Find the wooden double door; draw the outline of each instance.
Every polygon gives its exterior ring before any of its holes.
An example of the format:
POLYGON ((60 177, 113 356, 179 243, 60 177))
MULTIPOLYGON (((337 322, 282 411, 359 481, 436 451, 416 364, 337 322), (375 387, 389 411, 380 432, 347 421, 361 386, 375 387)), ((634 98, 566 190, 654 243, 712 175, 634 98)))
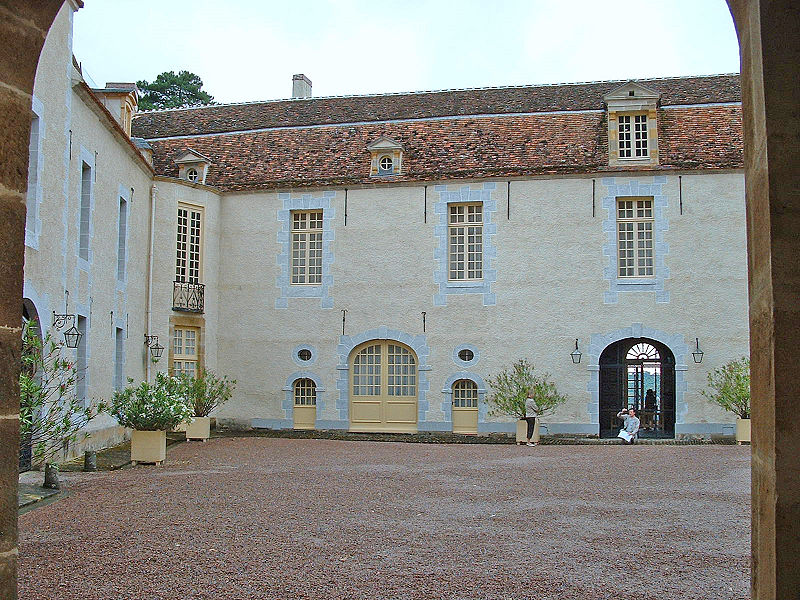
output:
POLYGON ((350 359, 350 431, 359 432, 417 433, 418 405, 418 364, 416 355, 408 346, 391 340, 372 340, 355 348, 350 359))

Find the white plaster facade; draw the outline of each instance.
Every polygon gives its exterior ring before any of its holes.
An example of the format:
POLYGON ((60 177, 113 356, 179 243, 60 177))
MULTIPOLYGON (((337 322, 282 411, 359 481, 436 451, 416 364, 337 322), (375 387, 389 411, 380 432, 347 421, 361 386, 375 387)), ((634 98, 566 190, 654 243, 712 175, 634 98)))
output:
MULTIPOLYGON (((314 380, 318 389, 317 428, 348 429, 349 352, 361 341, 384 339, 402 342, 415 352, 419 367, 418 430, 451 431, 452 382, 463 377, 475 381, 479 391, 478 432, 514 432, 514 422, 487 414, 487 379, 519 358, 527 358, 550 375, 569 400, 543 422, 543 433, 598 435, 598 358, 606 345, 623 337, 650 337, 669 346, 676 359, 677 435, 728 433, 734 419, 700 397, 709 371, 748 352, 744 179, 742 170, 608 171, 579 174, 394 183, 382 177, 370 185, 236 192, 157 174, 92 95, 71 60, 71 7, 66 3, 48 35, 36 79, 34 109, 40 120, 35 144, 38 188, 31 192, 37 210, 26 251, 25 292, 46 328, 54 311, 76 313, 88 318, 88 397, 109 399, 113 387, 114 328, 126 331, 124 375, 138 381, 170 366, 172 334, 177 323, 199 327, 202 365, 238 381, 233 399, 216 414, 219 424, 238 427, 292 428, 291 386, 299 376, 314 380), (628 195, 655 198, 655 277, 639 283, 616 278, 615 200, 628 195), (460 285, 447 280, 447 204, 460 201, 482 201, 484 228, 483 280, 460 285), (205 288, 203 312, 172 311, 175 273, 178 204, 203 209, 201 283, 205 288), (289 282, 288 224, 292 209, 323 209, 323 273, 320 285, 300 287, 289 282), (93 179, 89 261, 78 258, 82 163, 90 164, 93 179), (120 196, 129 206, 126 279, 118 282, 117 241, 120 196), (159 364, 151 364, 143 335, 157 335, 167 350, 159 364), (706 355, 697 365, 689 353, 697 337, 706 355), (584 359, 577 365, 570 358, 576 337, 584 359), (304 347, 312 352, 312 361, 298 361, 297 352, 304 347), (458 349, 471 349, 473 360, 459 360, 458 349)), ((123 435, 105 415, 92 424, 99 445, 123 435)))

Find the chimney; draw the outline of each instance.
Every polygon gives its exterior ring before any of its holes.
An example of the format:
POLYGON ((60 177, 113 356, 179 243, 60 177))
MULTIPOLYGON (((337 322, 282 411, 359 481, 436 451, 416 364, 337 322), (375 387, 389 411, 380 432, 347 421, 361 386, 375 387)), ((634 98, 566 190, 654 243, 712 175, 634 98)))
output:
POLYGON ((310 98, 312 95, 312 82, 303 74, 293 74, 292 91, 292 98, 310 98))

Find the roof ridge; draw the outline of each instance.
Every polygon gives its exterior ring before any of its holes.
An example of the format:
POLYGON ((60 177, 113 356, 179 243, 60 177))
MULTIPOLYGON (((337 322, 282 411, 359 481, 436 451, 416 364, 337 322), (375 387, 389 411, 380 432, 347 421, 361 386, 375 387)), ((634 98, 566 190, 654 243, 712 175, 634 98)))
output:
POLYGON ((146 115, 211 108, 216 107, 244 106, 285 102, 294 102, 333 99, 366 98, 373 98, 397 96, 407 96, 427 94, 435 94, 451 92, 493 90, 522 89, 560 87, 586 85, 624 83, 634 81, 638 82, 721 77, 740 76, 740 73, 719 73, 717 74, 670 76, 666 77, 635 78, 555 83, 492 86, 438 89, 439 90, 424 90, 400 92, 391 92, 368 94, 350 94, 297 98, 284 98, 264 100, 224 103, 142 111, 138 111, 134 118, 139 115, 146 115))

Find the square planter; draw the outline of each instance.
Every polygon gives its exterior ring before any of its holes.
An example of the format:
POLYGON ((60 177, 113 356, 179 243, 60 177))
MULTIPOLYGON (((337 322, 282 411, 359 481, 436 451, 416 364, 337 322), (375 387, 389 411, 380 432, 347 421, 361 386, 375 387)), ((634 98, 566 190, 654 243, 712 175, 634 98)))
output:
POLYGON ((160 431, 144 431, 134 430, 131 439, 131 459, 133 466, 139 462, 152 463, 159 465, 164 461, 166 453, 166 432, 162 430, 160 431))
MULTIPOLYGON (((516 444, 523 444, 527 443, 527 421, 522 419, 517 420, 516 433, 516 444)), ((540 420, 538 417, 535 423, 533 435, 531 439, 531 443, 538 443, 540 439, 540 420)))
POLYGON ((737 418, 736 423, 736 440, 738 444, 747 443, 751 443, 751 423, 750 419, 745 419, 737 418))
POLYGON ((194 417, 192 421, 186 425, 186 440, 200 440, 204 442, 210 437, 210 417, 194 417))

